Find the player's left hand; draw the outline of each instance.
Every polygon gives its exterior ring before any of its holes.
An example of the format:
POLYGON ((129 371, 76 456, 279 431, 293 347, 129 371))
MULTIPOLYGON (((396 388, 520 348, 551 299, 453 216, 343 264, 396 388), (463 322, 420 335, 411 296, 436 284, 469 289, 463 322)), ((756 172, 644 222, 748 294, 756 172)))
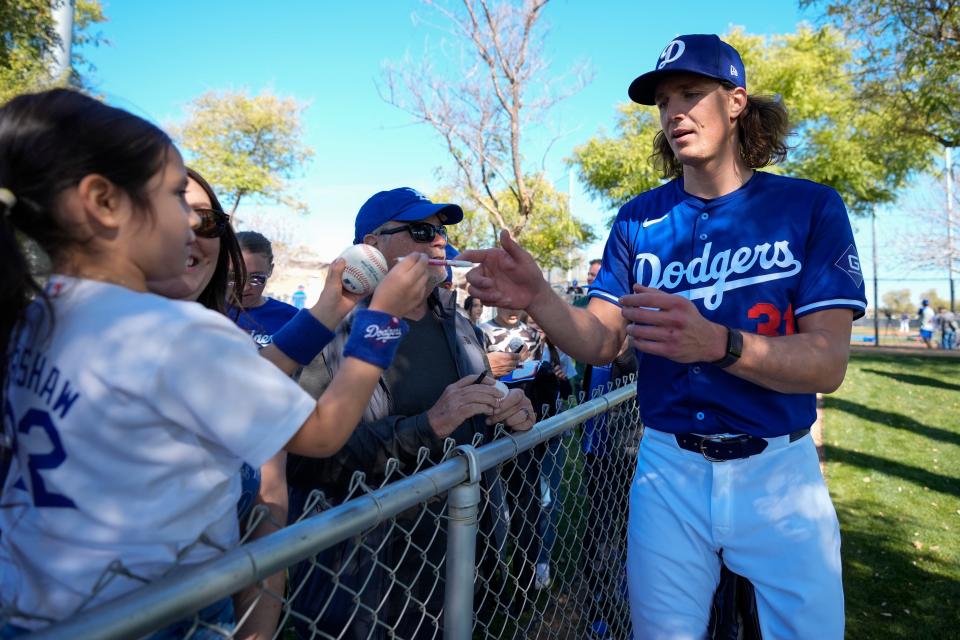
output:
POLYGON ((632 337, 636 349, 643 353, 660 356, 679 363, 710 362, 721 359, 726 351, 726 328, 703 317, 694 303, 683 297, 634 284, 634 293, 623 296, 620 300, 622 307, 622 315, 629 323, 626 330, 628 335, 632 337))

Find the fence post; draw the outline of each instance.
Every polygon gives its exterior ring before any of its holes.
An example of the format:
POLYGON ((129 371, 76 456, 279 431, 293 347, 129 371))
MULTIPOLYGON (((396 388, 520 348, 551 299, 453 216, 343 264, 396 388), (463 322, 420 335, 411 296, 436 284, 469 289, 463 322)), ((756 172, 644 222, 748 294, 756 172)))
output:
POLYGON ((444 608, 444 640, 470 640, 473 632, 473 601, 476 566, 476 545, 478 530, 478 518, 481 495, 479 484, 480 476, 478 463, 473 446, 465 445, 457 448, 457 452, 465 457, 468 464, 469 476, 467 481, 454 487, 449 491, 447 503, 448 528, 447 536, 444 608))

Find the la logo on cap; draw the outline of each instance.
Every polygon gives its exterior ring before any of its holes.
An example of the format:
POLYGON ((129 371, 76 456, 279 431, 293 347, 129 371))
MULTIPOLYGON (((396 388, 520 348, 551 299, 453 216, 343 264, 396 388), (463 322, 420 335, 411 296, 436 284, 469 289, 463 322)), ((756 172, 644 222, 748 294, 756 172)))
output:
POLYGON ((675 61, 683 55, 686 47, 685 43, 682 40, 676 39, 672 41, 665 47, 660 56, 660 62, 657 68, 661 69, 666 65, 675 61))

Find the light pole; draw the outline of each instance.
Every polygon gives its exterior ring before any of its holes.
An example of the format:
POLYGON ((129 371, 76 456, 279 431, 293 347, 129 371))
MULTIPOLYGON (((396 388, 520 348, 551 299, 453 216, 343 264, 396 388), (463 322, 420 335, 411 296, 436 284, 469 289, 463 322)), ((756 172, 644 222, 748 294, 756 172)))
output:
POLYGON ((946 213, 947 221, 947 260, 949 283, 949 292, 950 308, 951 312, 955 312, 955 299, 953 269, 953 264, 955 257, 953 249, 952 237, 953 211, 953 180, 952 151, 950 147, 945 147, 945 156, 947 191, 946 213))
POLYGON ((879 322, 878 275, 877 241, 876 230, 876 209, 877 205, 874 205, 871 211, 872 245, 873 281, 873 296, 874 306, 873 310, 874 320, 874 346, 879 348, 879 322))
POLYGON ((54 80, 58 82, 66 80, 71 68, 72 37, 75 0, 52 0, 53 19, 60 44, 52 53, 50 64, 50 71, 54 80))

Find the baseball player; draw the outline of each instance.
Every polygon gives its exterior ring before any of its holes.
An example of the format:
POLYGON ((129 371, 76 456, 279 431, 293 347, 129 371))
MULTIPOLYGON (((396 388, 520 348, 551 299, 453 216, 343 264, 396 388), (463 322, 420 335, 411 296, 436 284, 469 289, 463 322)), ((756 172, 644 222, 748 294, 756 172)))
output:
POLYGON ((754 583, 760 630, 765 638, 843 638, 844 614, 838 521, 820 472, 809 428, 815 420, 815 393, 835 391, 845 375, 852 320, 865 312, 863 279, 847 213, 837 192, 816 183, 754 171, 785 156, 786 109, 776 101, 747 95, 745 70, 738 52, 713 34, 675 37, 662 51, 653 70, 636 78, 628 90, 633 101, 657 106, 662 130, 654 141, 656 156, 669 182, 630 201, 618 212, 586 310, 567 305, 551 290, 531 257, 504 232, 501 248, 464 252, 461 257, 481 264, 469 274, 470 292, 488 304, 526 309, 558 346, 578 359, 600 364, 614 359, 626 334, 632 336, 639 358, 638 398, 646 428, 631 489, 628 540, 628 575, 634 633, 637 638, 699 638, 705 636, 722 563, 754 583))

